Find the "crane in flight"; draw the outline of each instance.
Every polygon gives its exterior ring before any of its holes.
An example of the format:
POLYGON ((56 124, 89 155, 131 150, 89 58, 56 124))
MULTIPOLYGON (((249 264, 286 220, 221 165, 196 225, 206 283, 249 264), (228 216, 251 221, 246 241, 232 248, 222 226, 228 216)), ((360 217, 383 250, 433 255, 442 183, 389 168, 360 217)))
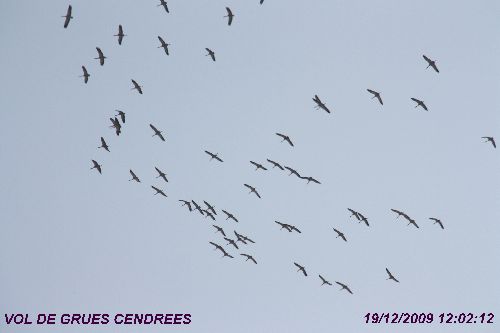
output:
POLYGON ((214 208, 216 207, 212 205, 205 201, 203 201, 207 207, 207 209, 211 211, 214 215, 218 215, 217 214, 214 208))
POLYGON ((319 95, 315 95, 313 99, 313 100, 316 104, 315 108, 318 109, 322 109, 328 113, 331 113, 327 106, 324 104, 318 96, 319 95))
POLYGON ((439 72, 439 71, 436 65, 436 61, 434 61, 429 58, 425 55, 423 55, 423 57, 428 64, 428 67, 427 65, 426 69, 430 67, 432 67, 438 74, 439 72))
POLYGON ((101 167, 102 167, 99 163, 94 160, 92 160, 93 164, 93 168, 92 166, 91 170, 95 168, 100 174, 102 174, 102 170, 101 167))
POLYGON ((355 216, 355 218, 359 221, 361 221, 361 219, 358 212, 352 209, 348 208, 347 208, 350 213, 351 211, 351 213, 350 217, 355 216))
POLYGON ((135 180, 135 181, 140 183, 141 182, 140 180, 134 172, 130 169, 129 171, 132 177, 133 178, 128 180, 130 181, 135 180))
POLYGON ((388 276, 387 280, 392 279, 390 280, 394 280, 394 281, 399 283, 399 282, 388 269, 387 267, 386 270, 386 271, 389 277, 388 276))
POLYGON ((294 262, 294 265, 298 267, 298 268, 297 272, 302 271, 302 273, 305 275, 303 276, 307 276, 307 273, 304 267, 305 266, 302 266, 294 262))
POLYGON ((100 138, 101 142, 101 146, 97 147, 100 148, 104 148, 106 151, 110 152, 109 149, 109 148, 103 137, 100 138))
POLYGON ((222 252, 223 256, 223 257, 227 257, 234 258, 234 257, 230 255, 225 251, 223 247, 213 242, 208 242, 211 244, 214 246, 215 246, 215 250, 220 250, 222 252))
POLYGON ((289 136, 286 135, 281 133, 276 133, 276 135, 282 138, 282 141, 280 142, 287 141, 289 145, 293 147, 294 145, 289 137, 289 136))
POLYGON ((90 75, 87 70, 85 66, 81 66, 83 71, 83 75, 79 76, 80 77, 84 77, 84 83, 87 84, 88 80, 90 76, 90 75))
POLYGON ((226 235, 222 227, 215 225, 212 226, 216 229, 216 232, 214 233, 220 232, 225 238, 226 236, 226 235))
POLYGON ((178 201, 183 202, 182 206, 185 206, 186 205, 191 213, 192 211, 191 203, 190 201, 184 200, 182 200, 182 199, 178 201))
POLYGON ((165 173, 160 170, 159 168, 155 167, 156 171, 158 172, 158 176, 155 178, 160 178, 160 177, 166 182, 168 182, 168 180, 165 173))
POLYGON ((215 63, 216 60, 214 51, 210 50, 212 49, 206 48, 205 48, 208 53, 207 52, 206 56, 210 56, 215 63))
POLYGON ((156 127, 151 124, 150 125, 150 126, 155 133, 154 135, 153 133, 153 137, 156 136, 157 136, 163 141, 165 141, 165 139, 162 134, 162 131, 159 131, 156 127))
POLYGON ((211 156, 210 161, 213 159, 215 159, 220 162, 224 162, 223 161, 222 159, 218 157, 218 153, 216 154, 214 154, 206 150, 205 149, 205 153, 211 156))
POLYGON ((322 281, 321 287, 322 286, 326 284, 332 286, 332 283, 331 283, 325 279, 325 278, 320 275, 319 276, 319 277, 322 281))
POLYGON ((231 213, 228 212, 224 210, 221 211, 225 214, 226 214, 227 218, 226 216, 226 220, 231 219, 235 221, 235 222, 239 222, 237 218, 231 213))
POLYGON ((341 290, 345 290, 344 289, 348 292, 352 294, 353 294, 353 293, 348 286, 340 282, 334 281, 343 288, 339 289, 341 290))
POLYGON ((256 265, 257 263, 257 262, 254 258, 253 256, 247 254, 243 254, 243 253, 239 255, 244 256, 247 258, 245 261, 252 260, 256 265))
POLYGON ((365 223, 368 227, 369 225, 368 219, 365 216, 358 212, 359 220, 360 223, 361 221, 365 223))
POLYGON ((274 222, 281 226, 280 230, 284 229, 290 232, 292 232, 291 226, 289 224, 278 222, 280 221, 276 221, 274 222))
POLYGON ((310 176, 308 177, 302 176, 298 176, 302 179, 306 179, 307 180, 307 184, 309 184, 311 181, 318 184, 322 184, 319 181, 310 176))
POLYGON ((248 244, 245 242, 256 243, 248 237, 240 234, 235 231, 234 230, 234 234, 236 235, 237 239, 237 241, 240 241, 244 243, 244 244, 248 244))
POLYGON ((154 195, 160 194, 165 197, 167 197, 167 195, 160 189, 154 186, 150 186, 157 192, 154 195))
POLYGON ((169 11, 166 0, 160 0, 160 4, 157 5, 157 7, 162 6, 163 6, 163 7, 168 14, 169 12, 169 11))
POLYGON ((409 221, 408 225, 412 224, 417 228, 419 228, 418 224, 415 222, 416 221, 410 218, 407 218, 408 222, 409 221))
POLYGON ((204 210, 202 209, 201 208, 194 200, 191 200, 191 201, 195 207, 195 209, 199 212, 200 212, 201 215, 204 215, 204 210))
POLYGON ((414 107, 417 108, 419 106, 420 106, 426 111, 428 111, 428 109, 424 102, 423 101, 412 97, 411 100, 412 100, 418 104, 414 107))
POLYGON ((234 15, 233 14, 230 8, 228 7, 226 7, 227 15, 223 17, 227 17, 228 19, 228 26, 230 26, 233 20, 234 15))
POLYGON ((143 95, 142 87, 143 86, 141 86, 133 79, 131 79, 132 82, 134 86, 131 90, 137 90, 139 94, 143 95))
POLYGON ((279 163, 269 159, 266 160, 273 165, 273 168, 278 167, 279 169, 284 170, 284 169, 279 163))
POLYGON ((440 219, 432 217, 428 219, 430 219, 431 220, 435 222, 432 224, 437 224, 435 223, 439 224, 442 229, 444 229, 444 228, 443 224, 440 219))
POLYGON ((205 218, 209 217, 214 221, 216 220, 214 216, 208 209, 204 209, 203 211, 206 215, 205 214, 205 218))
POLYGON ((100 63, 101 66, 105 65, 104 64, 104 62, 107 57, 105 56, 104 55, 102 51, 99 47, 96 47, 96 49, 98 53, 98 57, 93 59, 98 59, 100 63))
POLYGON ((118 42, 120 46, 122 43, 123 37, 126 36, 123 32, 123 30, 122 25, 119 25, 118 29, 118 33, 115 35, 113 36, 118 37, 118 42))
POLYGON ((485 139, 487 140, 483 142, 491 142, 491 144, 492 144, 494 148, 496 148, 496 144, 494 138, 492 137, 486 136, 481 138, 485 139))
POLYGON ((376 91, 369 89, 366 90, 373 95, 372 99, 375 98, 377 98, 380 104, 383 105, 383 103, 380 93, 376 91))
POLYGON ((121 125, 116 117, 113 119, 114 118, 110 118, 111 123, 112 121, 112 126, 109 127, 111 128, 115 128, 116 135, 117 135, 118 137, 121 132, 121 125))
POLYGON ((258 169, 267 170, 267 168, 265 168, 262 164, 252 161, 249 162, 254 165, 255 167, 256 165, 256 170, 255 168, 256 172, 258 169))
POLYGON ((333 229, 337 234, 336 238, 341 237, 346 243, 347 241, 347 240, 344 234, 340 231, 334 228, 333 229))
POLYGON ((288 225, 290 229, 290 232, 295 231, 298 233, 302 233, 301 232, 296 226, 292 225, 288 225))
POLYGON ((64 24, 64 28, 67 28, 69 24, 71 19, 73 18, 72 13, 72 6, 70 5, 69 4, 66 15, 62 16, 63 17, 65 18, 64 24))
POLYGON ((224 238, 228 243, 227 245, 231 244, 232 245, 237 249, 239 249, 235 241, 232 239, 225 237, 224 238))
POLYGON ((258 198, 261 198, 260 194, 259 194, 255 188, 256 187, 253 187, 247 184, 244 184, 244 186, 250 189, 249 195, 250 193, 254 193, 258 198))
POLYGON ((118 114, 114 116, 117 117, 115 116, 120 116, 121 120, 124 125, 125 121, 125 113, 123 111, 119 110, 117 110, 115 109, 116 112, 118 112, 118 114))
POLYGON ((286 166, 284 168, 288 170, 289 172, 290 170, 290 172, 289 176, 293 174, 300 178, 301 178, 301 176, 297 171, 290 167, 286 166))
POLYGON ((156 48, 163 48, 167 56, 168 54, 169 56, 168 46, 172 44, 170 44, 165 42, 161 36, 158 36, 159 42, 160 40, 161 45, 156 48))
POLYGON ((391 211, 395 212, 397 214, 397 218, 399 218, 399 216, 407 217, 409 216, 405 213, 401 211, 395 209, 391 209, 391 211))

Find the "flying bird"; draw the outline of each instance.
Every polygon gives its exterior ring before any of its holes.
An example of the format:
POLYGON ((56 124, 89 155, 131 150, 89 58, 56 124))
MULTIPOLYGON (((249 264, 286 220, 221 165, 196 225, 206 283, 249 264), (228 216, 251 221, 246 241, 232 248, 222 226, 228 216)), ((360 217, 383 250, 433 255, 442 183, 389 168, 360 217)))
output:
POLYGON ((215 228, 216 228, 216 233, 219 232, 225 237, 226 237, 226 235, 222 227, 215 225, 212 226, 215 228))
POLYGON ((353 294, 353 293, 349 288, 348 286, 340 282, 334 281, 343 288, 339 289, 342 290, 344 289, 350 293, 353 294))
POLYGON ((160 4, 158 5, 157 6, 157 7, 162 6, 163 6, 163 7, 168 14, 169 12, 169 8, 168 10, 167 2, 164 0, 160 0, 160 4))
POLYGON ((206 53, 206 56, 210 56, 215 63, 216 60, 214 51, 210 50, 212 49, 206 48, 205 48, 208 53, 207 55, 206 53))
POLYGON ((203 201, 207 207, 207 209, 211 211, 214 215, 217 215, 216 210, 215 212, 214 206, 205 201, 203 201))
POLYGON ((93 168, 92 166, 91 170, 95 168, 101 175, 102 173, 101 165, 97 162, 94 160, 92 160, 93 164, 93 168))
POLYGON ((315 95, 313 99, 313 100, 317 105, 314 107, 317 109, 322 109, 328 113, 330 113, 330 111, 326 105, 322 102, 318 96, 319 95, 315 95))
POLYGON ((152 135, 154 136, 152 137, 157 136, 163 141, 165 141, 165 139, 161 133, 163 132, 161 131, 159 131, 156 127, 151 124, 150 123, 150 127, 154 130, 153 131, 156 133, 152 135))
POLYGON ((364 222, 368 227, 369 225, 369 223, 367 218, 360 213, 358 212, 360 223, 361 221, 364 222))
POLYGON ((106 151, 110 152, 109 149, 109 148, 103 137, 100 138, 101 142, 101 146, 97 147, 100 148, 104 148, 106 151))
POLYGON ((132 177, 133 178, 128 180, 130 181, 135 180, 135 181, 140 183, 141 182, 140 180, 134 172, 130 169, 129 171, 132 177))
POLYGON ((387 279, 387 280, 392 279, 390 280, 394 280, 394 281, 399 283, 399 282, 392 274, 388 269, 387 267, 386 270, 386 271, 389 276, 387 279))
POLYGON ((115 128, 116 135, 117 135, 118 137, 121 132, 121 125, 116 117, 114 118, 110 118, 111 123, 112 121, 112 126, 109 127, 111 128, 115 128))
POLYGON ((213 220, 215 221, 216 220, 212 213, 207 209, 203 210, 203 211, 206 215, 205 214, 205 218, 208 217, 209 217, 213 220))
POLYGON ((153 195, 159 194, 164 195, 162 196, 167 197, 167 195, 160 189, 154 186, 150 186, 157 192, 153 195))
POLYGON ((487 140, 483 142, 491 142, 494 148, 496 148, 496 144, 494 139, 495 138, 486 136, 481 138, 485 139, 487 140))
POLYGON ((311 181, 318 184, 322 184, 320 182, 312 177, 309 176, 309 177, 298 176, 302 179, 306 179, 307 180, 307 184, 309 184, 311 181))
POLYGON ((419 106, 420 106, 426 111, 428 111, 428 109, 424 102, 420 100, 415 98, 411 98, 411 100, 412 100, 418 104, 414 107, 417 108, 419 106))
POLYGON ((182 199, 178 201, 183 202, 183 205, 181 206, 185 206, 186 205, 191 213, 192 209, 191 204, 191 202, 186 200, 182 200, 182 199))
POLYGON ((143 93, 142 88, 143 87, 139 85, 135 80, 131 79, 132 82, 134 86, 131 90, 135 90, 134 89, 138 91, 142 96, 143 93))
POLYGON ((276 221, 274 222, 281 226, 280 230, 282 230, 284 228, 286 230, 290 232, 292 232, 291 226, 285 223, 282 223, 278 221, 276 221))
POLYGON ((104 59, 108 58, 106 57, 105 57, 103 53, 99 47, 96 47, 96 49, 98 53, 98 57, 93 59, 99 59, 100 65, 103 66, 104 64, 104 59))
POLYGON ((290 172, 289 176, 293 174, 300 178, 301 178, 300 174, 297 171, 290 167, 286 166, 284 168, 288 170, 289 172, 290 170, 290 172))
POLYGON ((70 5, 69 4, 66 15, 61 17, 65 17, 64 28, 67 28, 71 19, 73 18, 72 13, 72 6, 70 5))
POLYGON ((373 98, 377 98, 381 105, 383 105, 383 103, 380 93, 376 91, 369 89, 367 89, 368 92, 374 95, 372 98, 373 100, 373 98))
POLYGON ((196 210, 200 212, 201 216, 202 215, 206 214, 203 212, 206 212, 202 209, 201 208, 194 200, 191 200, 191 201, 195 207, 196 210))
POLYGON ((81 66, 83 71, 83 75, 79 76, 80 77, 84 77, 84 83, 86 84, 88 81, 88 77, 89 79, 90 75, 87 70, 85 66, 81 66))
POLYGON ((118 42, 120 46, 122 43, 123 37, 127 35, 124 35, 122 25, 119 25, 118 29, 118 33, 119 34, 113 35, 118 37, 118 42))
POLYGON ((320 275, 319 276, 319 277, 322 281, 321 287, 322 286, 325 284, 332 286, 332 283, 331 283, 324 278, 320 275))
POLYGON ((390 210, 394 212, 399 215, 396 217, 399 218, 399 216, 407 217, 409 215, 405 215, 407 214, 403 212, 395 209, 392 209, 390 210))
POLYGON ((284 170, 284 169, 279 163, 269 159, 266 160, 273 165, 273 168, 278 167, 279 169, 284 170))
POLYGON ((279 136, 283 139, 282 140, 281 142, 286 141, 290 144, 289 145, 293 147, 294 145, 289 137, 290 136, 284 135, 286 134, 277 133, 275 134, 279 136))
POLYGON ((156 171, 158 172, 158 176, 155 178, 160 178, 160 177, 166 182, 168 182, 168 180, 165 173, 160 170, 159 168, 155 167, 156 171))
POLYGON ((166 54, 169 55, 168 46, 172 44, 170 44, 165 42, 161 36, 158 36, 158 38, 161 44, 161 45, 157 47, 159 48, 163 48, 166 54))
POLYGON ((244 243, 244 244, 248 244, 246 242, 256 243, 248 237, 240 234, 235 231, 234 232, 234 233, 238 239, 237 241, 240 241, 244 243))
POLYGON ((443 223, 440 221, 442 220, 432 217, 428 219, 430 219, 431 220, 435 222, 432 224, 437 224, 435 223, 439 224, 442 229, 444 229, 443 223))
POLYGON ((423 57, 426 61, 428 63, 428 67, 427 65, 426 69, 430 67, 432 67, 438 74, 439 72, 439 71, 436 65, 436 61, 431 60, 431 59, 424 55, 423 56, 423 57))
POLYGON ((256 166, 256 169, 254 170, 263 169, 261 170, 266 170, 268 169, 263 166, 263 165, 253 161, 250 161, 250 163, 256 166))
POLYGON ((232 22, 234 16, 230 8, 228 7, 226 7, 227 15, 223 17, 228 17, 228 26, 230 26, 232 22))
POLYGON ((239 249, 235 241, 232 239, 225 237, 224 238, 227 242, 228 240, 228 244, 227 245, 231 244, 232 245, 237 249, 239 249))
POLYGON ((223 253, 223 257, 227 257, 234 258, 234 257, 230 255, 225 251, 223 247, 215 243, 211 242, 208 243, 213 244, 211 245, 215 246, 215 250, 219 250, 223 253))
POLYGON ((221 211, 225 214, 226 214, 227 217, 226 220, 231 219, 235 221, 235 222, 239 222, 237 218, 235 218, 235 216, 231 213, 228 212, 224 210, 221 211))
POLYGON ((223 162, 223 160, 222 159, 218 157, 218 153, 216 154, 214 154, 210 152, 205 150, 205 153, 211 156, 210 161, 213 159, 215 159, 219 161, 219 162, 223 162))
POLYGON ((419 228, 418 224, 415 222, 415 220, 408 218, 409 223, 408 224, 408 225, 412 224, 417 228, 419 228))
POLYGON ((307 273, 304 267, 294 262, 294 265, 298 267, 299 268, 297 272, 302 271, 302 273, 305 275, 303 276, 307 276, 307 273))
POLYGON ((295 231, 299 233, 301 233, 301 232, 296 226, 292 225, 288 225, 290 229, 289 228, 290 232, 295 231))
POLYGON ((258 263, 256 261, 253 257, 253 256, 246 254, 239 254, 246 257, 247 258, 246 261, 251 260, 256 264, 258 263))
POLYGON ((355 216, 355 218, 359 221, 361 220, 358 212, 354 211, 353 209, 347 208, 350 213, 351 211, 351 213, 350 217, 355 216))
POLYGON ((118 112, 118 114, 114 116, 120 116, 122 123, 125 123, 125 113, 123 111, 119 110, 114 110, 118 112))
POLYGON ((244 186, 250 189, 250 192, 248 193, 252 193, 252 192, 259 198, 261 198, 260 194, 259 194, 255 188, 247 184, 244 184, 244 186))
POLYGON ((332 229, 337 233, 337 237, 335 238, 341 237, 346 243, 347 241, 347 240, 344 234, 340 231, 334 228, 332 229))

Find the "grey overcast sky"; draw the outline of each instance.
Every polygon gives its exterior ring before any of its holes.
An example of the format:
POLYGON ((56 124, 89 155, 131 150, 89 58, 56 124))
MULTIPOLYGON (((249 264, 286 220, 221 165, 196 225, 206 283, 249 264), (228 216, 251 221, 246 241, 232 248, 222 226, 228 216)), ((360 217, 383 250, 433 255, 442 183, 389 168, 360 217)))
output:
POLYGON ((0 332, 368 332, 499 332, 500 315, 500 152, 480 137, 493 136, 500 142, 500 37, 499 1, 387 1, 267 0, 260 6, 258 0, 168 0, 170 15, 152 1, 4 1, 0 1, 0 172, 0 300, 0 332), (191 313, 192 324, 184 326, 104 326, 6 327, 3 313, 191 313), (495 324, 364 324, 367 312, 435 313, 435 323, 440 313, 495 313, 495 324), (233 229, 257 242, 235 251, 214 230, 211 220, 180 206, 179 198, 212 203, 218 212, 216 223, 232 236, 233 229), (295 168, 303 175, 316 177, 322 185, 308 183, 268 165, 267 157, 295 168), (108 126, 116 108, 126 111, 127 119, 118 138, 108 126), (318 275, 350 285, 353 296, 335 286, 322 286, 318 275), (419 230, 396 218, 390 208, 403 210, 419 224, 419 230), (369 217, 370 228, 349 217, 348 206, 369 217), (297 226, 302 234, 280 231, 274 219, 297 226), (332 109, 332 115, 314 108, 315 93, 332 109), (221 244, 235 259, 223 258, 208 242, 221 244), (158 47, 158 34, 171 44, 169 57, 158 47), (166 143, 151 135, 150 122, 164 132, 166 143), (225 163, 211 162, 203 150, 218 152, 225 163), (63 16, 71 3, 74 18, 65 30, 63 16), (288 133, 296 147, 281 143, 276 132, 288 133), (423 54, 437 61, 440 74, 427 67, 423 54), (414 108, 411 97, 424 100, 430 111, 414 108), (126 35, 120 47, 114 35, 121 23, 126 35), (383 106, 370 96, 367 88, 382 92, 383 106), (87 85, 78 77, 84 64, 91 75, 87 85), (255 185, 263 199, 249 194, 243 183, 255 185), (103 67, 98 65, 96 46, 108 57, 103 67), (221 209, 234 213, 239 223, 224 220, 221 209), (167 173, 168 183, 156 178, 155 165, 167 173), (143 96, 132 90, 131 78, 143 85, 143 96), (254 171, 250 159, 266 165, 269 171, 254 171), (102 164, 102 176, 90 168, 92 158, 102 164), (236 14, 231 27, 227 25, 226 5, 236 14), (164 189, 169 198, 155 196, 151 184, 164 189), (306 266, 308 277, 298 274, 293 261, 306 266), (216 51, 216 63, 205 56, 205 46, 216 51), (259 263, 246 262, 238 253, 251 253, 259 263), (402 283, 386 280, 387 266, 402 283), (335 238, 334 227, 344 232, 349 242, 335 238), (446 229, 433 225, 428 217, 441 218, 446 229), (97 148, 103 135, 112 152, 97 148), (130 168, 143 183, 128 182, 130 168))

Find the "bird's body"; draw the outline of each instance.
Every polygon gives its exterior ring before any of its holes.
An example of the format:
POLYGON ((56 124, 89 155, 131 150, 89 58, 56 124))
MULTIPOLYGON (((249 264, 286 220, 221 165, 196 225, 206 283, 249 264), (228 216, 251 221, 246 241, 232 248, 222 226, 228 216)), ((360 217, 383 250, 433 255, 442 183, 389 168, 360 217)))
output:
POLYGON ((340 231, 334 228, 332 229, 337 233, 337 237, 335 238, 341 237, 346 243, 347 241, 347 240, 344 234, 340 231))
POLYGON ((129 171, 132 177, 133 178, 128 181, 131 181, 133 180, 140 183, 141 182, 140 180, 134 172, 130 169, 129 171))
POLYGON ((210 56, 215 63, 216 60, 215 55, 214 51, 213 51, 210 49, 209 48, 205 48, 208 53, 206 56, 210 56))
POLYGON ((137 90, 139 94, 143 95, 142 87, 143 86, 141 86, 133 79, 131 79, 132 82, 134 86, 131 90, 137 90))
POLYGON ((293 147, 294 145, 289 137, 289 136, 286 135, 281 133, 276 133, 276 135, 281 137, 282 138, 282 142, 285 141, 287 141, 289 145, 293 147))
POLYGON ((156 133, 152 135, 154 136, 152 137, 157 136, 163 141, 165 141, 165 139, 162 134, 162 131, 159 131, 156 127, 151 124, 150 123, 150 127, 154 130, 153 131, 156 133))
POLYGON ((305 266, 302 266, 294 262, 294 264, 297 268, 298 267, 297 273, 299 271, 303 271, 301 272, 305 275, 303 276, 307 276, 307 273, 304 267, 305 266))
POLYGON ((167 195, 160 189, 154 186, 150 186, 157 192, 153 195, 155 195, 159 194, 165 197, 167 197, 167 195))
POLYGON ((438 74, 439 72, 439 71, 436 65, 436 61, 431 60, 431 59, 424 55, 423 56, 423 57, 428 64, 429 65, 425 68, 432 67, 438 74))
POLYGON ((90 75, 87 70, 85 66, 81 66, 83 71, 83 75, 79 76, 82 77, 84 77, 84 83, 87 84, 88 80, 90 76, 90 75))
POLYGON ((69 24, 71 19, 73 18, 72 13, 72 6, 70 5, 69 4, 66 15, 65 15, 61 17, 65 17, 64 28, 67 28, 69 24))
POLYGON ((230 26, 233 20, 234 15, 229 7, 226 7, 227 15, 223 17, 227 17, 228 19, 228 26, 230 26))
POLYGON ((103 66, 105 61, 104 59, 108 58, 105 56, 104 55, 102 51, 99 47, 96 47, 96 49, 98 53, 98 57, 93 59, 98 59, 101 66, 103 66))
POLYGON ((123 32, 123 30, 122 25, 119 25, 118 29, 118 33, 115 35, 113 36, 118 37, 118 42, 120 46, 122 43, 123 37, 126 36, 123 32))
POLYGON ((256 187, 253 187, 247 184, 244 184, 244 186, 250 189, 250 192, 248 193, 253 193, 259 198, 261 198, 260 194, 259 194, 255 188, 256 187))
POLYGON ((106 151, 110 152, 109 149, 109 148, 103 137, 100 138, 101 142, 101 146, 97 147, 100 148, 104 148, 106 151))
POLYGON ((423 101, 412 97, 411 100, 412 100, 418 104, 414 107, 417 108, 419 106, 420 106, 426 111, 428 111, 428 109, 424 102, 423 101))
POLYGON ((102 167, 99 163, 94 160, 92 160, 93 164, 93 167, 90 169, 95 169, 93 168, 97 169, 97 171, 101 174, 102 174, 102 170, 101 166, 102 167))
POLYGON ((158 38, 161 44, 161 45, 157 47, 159 48, 163 48, 167 56, 168 54, 169 56, 169 53, 168 46, 172 44, 170 44, 165 42, 161 36, 158 36, 158 38))
POLYGON ((256 261, 253 257, 253 256, 246 254, 239 254, 246 257, 247 258, 246 261, 251 260, 256 264, 258 263, 256 261))
POLYGON ((223 161, 219 156, 218 158, 218 153, 216 154, 210 152, 205 150, 205 153, 211 156, 210 161, 213 159, 215 159, 220 162, 224 162, 223 161))
POLYGON ((492 144, 494 148, 496 148, 496 144, 494 138, 492 137, 486 136, 481 138, 486 139, 485 143, 486 142, 491 142, 491 144, 492 144))
POLYGON ((444 229, 444 228, 443 224, 440 219, 432 217, 428 219, 430 219, 431 220, 435 222, 432 224, 437 224, 435 223, 439 224, 442 229, 444 229))
POLYGON ((375 98, 377 98, 380 104, 383 105, 383 103, 380 93, 376 91, 369 89, 366 90, 373 95, 372 99, 375 98))
POLYGON ((322 109, 328 113, 331 113, 329 109, 321 100, 318 96, 319 95, 315 95, 313 99, 313 100, 316 104, 315 108, 316 107, 318 109, 322 109))
POLYGON ((392 274, 388 269, 387 267, 386 270, 386 271, 389 276, 387 280, 392 279, 390 280, 394 280, 394 281, 399 283, 399 282, 392 274))
POLYGON ((269 159, 266 160, 273 165, 273 168, 278 167, 279 169, 284 170, 284 169, 279 163, 269 159))
POLYGON ((235 218, 235 216, 231 213, 228 212, 224 210, 221 211, 225 214, 226 214, 227 218, 226 216, 226 220, 231 219, 235 221, 235 222, 239 222, 237 218, 235 218))

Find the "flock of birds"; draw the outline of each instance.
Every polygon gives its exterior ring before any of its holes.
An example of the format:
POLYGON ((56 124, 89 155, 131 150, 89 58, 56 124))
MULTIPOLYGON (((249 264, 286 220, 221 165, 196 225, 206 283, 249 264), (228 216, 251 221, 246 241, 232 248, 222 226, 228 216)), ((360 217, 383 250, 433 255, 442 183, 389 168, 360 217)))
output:
MULTIPOLYGON (((218 216, 215 206, 203 200, 205 208, 193 200, 180 199, 179 201, 191 212, 196 211, 206 218, 216 221, 218 216)), ((223 238, 233 249, 240 250, 240 246, 256 243, 251 239, 234 230, 235 239, 229 237, 221 226, 213 224, 216 233, 220 233, 223 238)), ((270 159, 266 160, 274 168, 289 171, 289 176, 293 175, 310 183, 322 184, 318 180, 310 176, 303 176, 295 169, 270 159)), ((126 120, 125 112, 116 109, 117 114, 109 120, 118 137, 126 120)), ((363 223, 369 228, 368 218, 361 213, 350 208, 346 208, 359 223, 363 223)), ((315 104, 315 108, 331 114, 331 110, 316 94, 312 99, 315 104)), ((420 228, 414 219, 401 210, 391 209, 398 217, 402 216, 410 225, 420 228)), ((274 222, 280 226, 280 230, 301 233, 298 227, 278 221, 274 222)), ((221 251, 222 257, 235 258, 225 248, 217 243, 210 241, 215 250, 221 251)), ((440 73, 435 61, 423 54, 424 59, 427 63, 427 68, 431 67, 435 72, 440 73)), ((381 93, 371 89, 366 90, 372 95, 372 99, 376 98, 380 105, 384 105, 381 93)), ((100 48, 96 47, 98 55, 95 59, 99 61, 100 66, 104 66, 106 57, 100 48)), ((157 48, 162 48, 167 56, 169 54, 168 44, 160 35, 158 37, 160 44, 157 48)), ((281 133, 275 133, 279 137, 291 147, 295 147, 289 135, 281 133)), ((210 156, 210 161, 224 162, 219 154, 205 150, 206 154, 210 156)), ((125 35, 122 25, 118 25, 118 33, 113 36, 118 37, 118 44, 121 45, 125 35)), ((413 97, 410 99, 416 103, 415 108, 420 107, 427 112, 429 107, 421 100, 413 97)), ((70 5, 65 16, 64 28, 68 28, 72 15, 72 6, 70 5)), ((143 95, 142 86, 136 81, 131 78, 132 86, 131 90, 136 90, 139 94, 143 95)), ((160 140, 165 141, 162 131, 150 123, 152 131, 160 140)), ((253 194, 260 199, 261 195, 256 188, 248 184, 242 184, 249 190, 249 194, 253 194)), ((222 209, 226 221, 231 220, 235 222, 240 222, 232 213, 222 209)), ((232 24, 235 16, 230 8, 226 7, 228 27, 232 24)), ((155 166, 157 178, 161 178, 168 183, 167 174, 155 166)), ((347 243, 347 238, 344 233, 336 228, 332 228, 337 237, 347 243)), ((268 171, 267 167, 260 163, 254 161, 250 161, 256 170, 268 171)), ((354 294, 347 284, 335 280, 334 282, 350 294, 354 294)), ((257 260, 252 255, 245 253, 239 253, 246 260, 257 264, 257 260)), ((155 195, 168 196, 161 188, 151 185, 155 195)), ((298 263, 292 262, 304 276, 308 276, 305 266, 298 263)), ((92 160, 93 165, 91 169, 96 169, 101 175, 103 167, 96 160, 92 160)), ((85 66, 82 66, 84 83, 88 83, 90 75, 85 66)), ((104 138, 100 137, 101 145, 98 147, 110 152, 109 147, 104 138)), ((130 169, 131 181, 141 183, 140 179, 134 171, 130 169)), ((444 230, 444 225, 440 219, 433 217, 428 218, 444 230)), ((387 280, 399 281, 386 267, 387 280)), ((216 61, 215 52, 209 48, 205 48, 212 61, 216 61)), ((484 136, 485 142, 490 142, 496 149, 496 144, 494 138, 490 136, 484 136)), ((319 274, 321 285, 333 285, 325 278, 319 274)), ((160 0, 159 6, 163 7, 168 14, 169 12, 166 0, 160 0)), ((265 0, 260 0, 261 5, 265 0)))

